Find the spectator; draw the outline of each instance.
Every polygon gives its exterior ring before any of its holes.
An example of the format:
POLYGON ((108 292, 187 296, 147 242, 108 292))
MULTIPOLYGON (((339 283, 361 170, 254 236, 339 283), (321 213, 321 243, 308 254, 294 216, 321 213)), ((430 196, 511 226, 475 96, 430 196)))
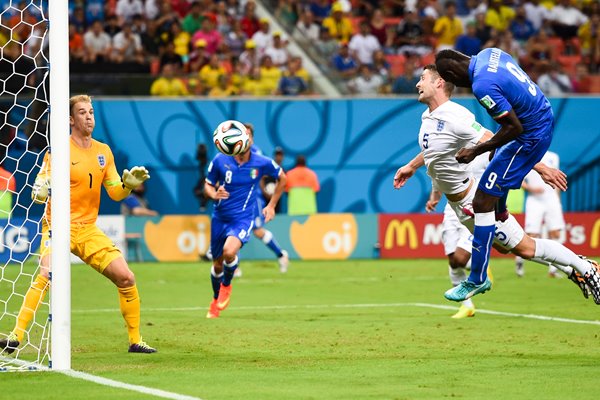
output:
POLYGON ((521 6, 516 9, 516 15, 514 20, 512 20, 509 29, 513 36, 519 43, 520 45, 524 45, 527 41, 536 31, 533 25, 526 17, 526 10, 524 6, 521 6))
POLYGON ((492 38, 492 34, 496 31, 486 23, 486 12, 475 13, 476 36, 480 39, 482 46, 492 38))
MULTIPOLYGON (((332 6, 329 0, 311 0, 310 4, 309 9, 312 13, 314 15, 314 19, 317 23, 322 24, 325 19, 331 14, 332 10, 332 6)), ((340 8, 341 10, 341 5, 340 8)))
POLYGON ((124 199, 121 204, 121 214, 128 216, 155 216, 159 215, 158 212, 149 208, 149 204, 145 196, 145 186, 142 182, 137 188, 131 190, 131 194, 124 199))
POLYGON ((184 96, 189 94, 185 84, 181 79, 175 77, 175 73, 176 67, 172 64, 165 64, 162 68, 162 75, 154 81, 151 86, 150 93, 153 96, 159 96, 163 97, 174 96, 184 96))
POLYGON ((547 7, 540 3, 540 0, 527 0, 523 5, 526 15, 526 20, 530 21, 535 31, 536 32, 540 30, 544 21, 545 20, 549 19, 550 11, 547 7))
MULTIPOLYGON (((329 30, 326 28, 322 28, 320 34, 320 40, 316 42, 315 46, 316 46, 317 51, 322 57, 327 58, 331 57, 338 50, 339 44, 331 35, 329 30)), ((347 43, 347 41, 341 41, 343 42, 347 43)))
POLYGON ((266 48, 272 47, 273 42, 273 38, 270 32, 270 23, 268 18, 261 18, 259 21, 259 30, 251 37, 254 42, 259 56, 264 56, 266 48))
POLYGON ((180 24, 177 22, 171 25, 171 39, 174 46, 174 52, 181 57, 183 64, 186 65, 189 61, 189 51, 191 39, 191 35, 187 32, 182 29, 180 24))
POLYGON ((374 95, 380 93, 382 89, 382 86, 384 83, 383 79, 377 74, 373 73, 371 69, 368 65, 362 64, 359 68, 359 75, 351 80, 348 84, 348 87, 352 94, 369 95, 374 95))
POLYGON ((216 12, 214 18, 217 31, 224 37, 231 31, 232 27, 233 20, 227 12, 226 5, 224 1, 220 1, 216 3, 216 12))
POLYGON ((12 173, 3 168, 2 164, 4 157, 0 162, 0 219, 7 219, 10 217, 13 207, 13 194, 16 193, 16 181, 12 173))
POLYGON ((246 41, 245 46, 245 51, 242 52, 239 57, 239 61, 241 65, 241 70, 244 75, 249 75, 254 68, 259 66, 260 58, 256 49, 256 45, 254 41, 250 39, 246 41))
POLYGON ((556 35, 566 41, 576 37, 579 27, 588 21, 589 18, 571 4, 571 0, 558 0, 557 5, 554 6, 550 12, 549 18, 552 22, 552 26, 556 35))
POLYGON ((386 84, 389 84, 391 79, 391 65, 387 60, 383 51, 384 50, 376 50, 373 54, 373 62, 371 68, 375 73, 382 77, 386 84))
POLYGON ((445 14, 436 20, 433 28, 433 32, 437 39, 437 51, 444 49, 453 49, 457 39, 463 32, 462 22, 456 15, 456 3, 453 1, 447 1, 444 6, 445 10, 445 14))
POLYGON ((546 31, 542 29, 535 35, 530 38, 527 43, 525 49, 525 54, 523 62, 524 66, 527 70, 530 76, 535 79, 542 71, 546 70, 550 63, 550 62, 554 61, 554 50, 548 39, 548 35, 546 31))
POLYGON ((105 0, 87 0, 85 3, 85 10, 84 8, 85 16, 86 26, 91 26, 94 21, 103 21, 105 16, 104 10, 104 6, 105 0))
POLYGON ((191 73, 199 72, 202 67, 207 64, 209 60, 211 55, 206 51, 206 41, 203 39, 198 39, 194 44, 194 49, 190 54, 189 69, 191 73))
POLYGON ((308 89, 308 85, 301 77, 297 76, 298 64, 294 62, 290 62, 289 64, 287 73, 280 78, 276 92, 276 94, 280 95, 289 96, 294 96, 301 95, 306 93, 308 89))
POLYGON ((81 63, 87 61, 85 56, 86 56, 83 38, 81 34, 77 31, 75 25, 69 23, 69 50, 70 62, 81 63))
POLYGON ((476 36, 476 22, 474 21, 467 22, 466 33, 458 37, 455 47, 456 50, 461 52, 466 55, 471 56, 478 54, 481 49, 482 44, 480 39, 476 36))
POLYGON ((309 73, 303 66, 303 62, 302 57, 298 56, 291 56, 290 59, 290 63, 296 63, 297 65, 297 70, 296 75, 300 77, 305 81, 308 86, 310 92, 311 82, 311 77, 309 73))
POLYGON ((319 25, 314 22, 314 16, 310 10, 305 10, 300 16, 300 18, 296 25, 292 35, 295 40, 304 41, 304 42, 313 43, 319 40, 320 33, 320 29, 319 25))
POLYGON ((322 25, 323 27, 328 29, 330 33, 332 38, 336 39, 338 42, 345 41, 349 41, 353 33, 352 23, 343 13, 342 5, 337 2, 332 5, 331 10, 331 15, 323 20, 322 25))
POLYGON ((199 179, 196 185, 193 190, 194 195, 198 199, 199 203, 199 209, 201 212, 205 212, 207 207, 208 202, 208 198, 204 194, 204 186, 206 175, 206 171, 208 163, 208 159, 207 146, 202 143, 198 145, 196 155, 196 159, 199 163, 199 179))
POLYGON ((586 63, 590 65, 595 73, 600 65, 600 14, 596 13, 593 13, 588 21, 580 27, 578 33, 581 45, 581 53, 586 63))
POLYGON ((196 32, 201 29, 203 21, 205 17, 202 15, 202 11, 200 2, 194 1, 191 5, 188 14, 183 18, 182 25, 182 29, 186 32, 192 35, 196 32))
MULTIPOLYGON (((82 34, 86 31, 87 27, 87 23, 84 10, 82 6, 77 6, 74 10, 70 22, 75 28, 78 33, 82 34)), ((14 28, 13 36, 16 32, 16 35, 20 41, 24 41, 31 36, 31 26, 34 26, 37 21, 33 20, 26 22, 33 22, 34 25, 29 26, 28 24, 18 23, 14 28)), ((19 21, 23 18, 19 15, 18 15, 19 21)))
POLYGON ((286 30, 290 31, 296 24, 298 20, 297 3, 293 0, 279 0, 278 5, 275 11, 275 17, 282 23, 286 30))
POLYGON ((316 195, 320 190, 320 185, 316 173, 306 165, 306 158, 302 155, 298 155, 296 159, 296 166, 286 173, 288 179, 287 180, 286 190, 288 194, 288 215, 308 215, 317 213, 317 208, 316 195))
POLYGON ((90 63, 100 63, 109 61, 111 50, 111 44, 112 42, 110 37, 107 33, 103 31, 103 27, 101 22, 97 20, 92 23, 91 27, 84 35, 83 39, 87 58, 90 63))
POLYGON ((416 54, 423 56, 431 52, 432 50, 425 39, 424 30, 414 10, 408 9, 403 20, 399 23, 396 34, 396 42, 399 54, 416 54))
POLYGON ((575 72, 573 77, 571 80, 571 84, 574 93, 590 93, 590 88, 591 82, 589 70, 588 66, 584 64, 577 64, 575 68, 575 72))
POLYGON ((417 92, 416 85, 420 78, 416 74, 417 65, 415 58, 411 57, 406 60, 404 67, 404 71, 402 75, 398 76, 395 80, 392 85, 392 93, 397 94, 416 94, 417 92))
POLYGON ((343 41, 340 45, 338 52, 332 59, 332 64, 334 69, 343 77, 347 79, 353 78, 356 74, 358 69, 358 64, 354 58, 350 53, 348 48, 348 44, 343 41))
POLYGON ((241 28, 241 24, 239 20, 234 20, 233 22, 231 31, 224 37, 224 42, 227 46, 231 52, 234 57, 239 58, 240 54, 244 51, 245 44, 248 39, 247 37, 241 28))
POLYGON ((259 30, 260 26, 258 18, 255 13, 256 11, 256 5, 254 1, 250 0, 246 4, 244 8, 244 14, 240 21, 242 29, 248 38, 252 38, 253 35, 259 30))
POLYGON ((122 31, 116 34, 113 39, 113 46, 112 61, 116 63, 125 63, 123 62, 142 64, 144 63, 144 58, 143 49, 141 45, 141 40, 139 35, 132 32, 132 26, 129 24, 124 24, 122 31))
POLYGON ((199 77, 205 89, 209 91, 213 88, 217 87, 219 82, 219 77, 226 74, 225 70, 220 64, 218 55, 214 54, 211 55, 208 63, 201 68, 199 73, 199 77))
POLYGON ((537 83, 541 90, 547 97, 560 96, 572 92, 572 88, 570 80, 568 76, 560 71, 558 64, 552 63, 547 71, 538 77, 537 83))
MULTIPOLYGON (((269 202, 274 192, 277 179, 273 178, 269 176, 264 176, 260 183, 261 191, 266 203, 269 202)), ((274 152, 273 159, 283 170, 284 151, 281 147, 276 147, 274 152)), ((281 210, 281 202, 277 202, 279 203, 275 207, 275 212, 280 214, 281 210)))
POLYGON ((238 94, 238 89, 232 84, 231 76, 227 74, 223 74, 218 77, 218 82, 217 86, 212 88, 208 93, 208 97, 228 97, 233 96, 238 94))
POLYGON ((272 60, 270 56, 266 55, 262 57, 262 60, 260 69, 261 83, 262 83, 261 87, 265 94, 273 94, 276 92, 280 79, 282 75, 282 71, 274 65, 272 60))
POLYGON ((130 23, 134 15, 144 13, 144 8, 143 4, 141 0, 118 0, 115 9, 115 13, 118 18, 118 22, 121 27, 130 23))
POLYGON ((498 32, 502 32, 508 29, 510 23, 515 16, 515 12, 513 8, 506 6, 502 4, 502 0, 491 0, 489 7, 486 13, 485 19, 485 23, 489 26, 494 29, 498 32))
POLYGON ((206 44, 205 51, 209 54, 215 54, 219 48, 222 42, 222 37, 220 33, 215 29, 215 25, 211 18, 205 18, 202 23, 202 29, 194 34, 192 38, 192 43, 196 43, 197 41, 201 39, 205 40, 206 44))
POLYGON ((281 32, 273 32, 273 38, 271 46, 265 49, 265 55, 270 56, 274 63, 277 67, 282 68, 287 64, 289 58, 289 54, 287 48, 286 49, 287 41, 283 40, 281 36, 281 32))
POLYGON ((115 35, 121 31, 121 27, 118 22, 116 15, 112 14, 111 14, 107 16, 104 27, 105 32, 111 37, 111 41, 113 39, 115 35))
POLYGON ((379 7, 373 11, 373 12, 371 17, 368 22, 371 35, 375 36, 381 47, 386 46, 388 42, 387 38, 388 34, 388 28, 382 11, 379 7))
POLYGON ((348 45, 350 52, 357 61, 362 64, 372 65, 373 61, 373 52, 380 49, 381 47, 376 37, 370 33, 370 27, 368 22, 364 21, 360 23, 360 32, 352 36, 352 37, 348 45))
POLYGON ((165 65, 169 64, 175 66, 175 73, 181 73, 183 70, 183 60, 181 56, 175 52, 175 45, 172 41, 166 45, 166 46, 162 55, 160 58, 160 68, 162 69, 165 65))
POLYGON ((245 79, 242 84, 242 88, 241 93, 246 95, 257 96, 261 96, 271 94, 263 88, 266 86, 261 76, 260 67, 256 66, 250 72, 245 79))

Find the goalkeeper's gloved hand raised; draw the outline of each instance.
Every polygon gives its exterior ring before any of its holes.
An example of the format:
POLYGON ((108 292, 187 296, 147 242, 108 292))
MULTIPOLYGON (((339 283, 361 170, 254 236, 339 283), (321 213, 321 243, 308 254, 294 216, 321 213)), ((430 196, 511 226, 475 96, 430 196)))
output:
POLYGON ((41 204, 45 203, 48 197, 50 183, 49 179, 41 178, 42 177, 37 177, 34 183, 31 196, 32 200, 36 203, 41 204))
POLYGON ((150 176, 146 168, 142 166, 135 166, 130 170, 126 169, 123 171, 122 180, 124 187, 130 189, 134 189, 136 188, 145 181, 150 178, 150 176))

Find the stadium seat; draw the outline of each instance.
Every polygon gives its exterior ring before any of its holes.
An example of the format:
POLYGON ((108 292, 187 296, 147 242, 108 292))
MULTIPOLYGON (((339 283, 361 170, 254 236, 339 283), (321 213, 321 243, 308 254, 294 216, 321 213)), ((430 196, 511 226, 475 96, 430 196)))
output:
POLYGON ((552 36, 554 37, 548 37, 547 41, 551 46, 553 50, 553 55, 556 57, 563 54, 565 45, 563 41, 560 37, 556 37, 552 36))
POLYGON ((558 63, 560 64, 566 74, 571 75, 575 74, 576 65, 582 63, 582 57, 579 55, 559 55, 557 58, 558 63))
POLYGON ((421 57, 421 65, 424 66, 431 64, 435 64, 435 53, 433 52, 430 53, 421 57))
POLYGON ((590 82, 589 93, 600 93, 600 75, 590 75, 589 78, 590 78, 590 82))
POLYGON ((386 55, 386 59, 390 65, 390 69, 392 77, 396 77, 402 75, 404 72, 404 65, 406 61, 406 57, 401 54, 396 55, 386 55))
POLYGON ((402 20, 402 18, 400 17, 385 17, 384 19, 386 27, 387 26, 397 26, 402 20))
POLYGON ((359 26, 360 28, 360 23, 363 21, 364 17, 351 17, 348 19, 350 19, 352 26, 353 33, 357 33, 360 31, 359 26))

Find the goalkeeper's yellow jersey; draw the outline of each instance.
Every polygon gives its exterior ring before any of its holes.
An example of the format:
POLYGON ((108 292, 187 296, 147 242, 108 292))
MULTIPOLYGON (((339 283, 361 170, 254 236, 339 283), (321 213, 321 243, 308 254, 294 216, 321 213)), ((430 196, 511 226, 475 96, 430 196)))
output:
MULTIPOLYGON (((80 148, 71 137, 70 142, 70 189, 71 223, 92 224, 97 220, 100 203, 101 188, 103 184, 112 200, 118 201, 122 200, 130 194, 130 190, 123 187, 120 176, 117 172, 112 151, 108 145, 92 139, 92 144, 90 148, 80 148)), ((50 165, 50 153, 46 153, 38 177, 46 179, 50 179, 51 170, 50 165)), ((46 217, 50 223, 50 199, 46 207, 46 217)))

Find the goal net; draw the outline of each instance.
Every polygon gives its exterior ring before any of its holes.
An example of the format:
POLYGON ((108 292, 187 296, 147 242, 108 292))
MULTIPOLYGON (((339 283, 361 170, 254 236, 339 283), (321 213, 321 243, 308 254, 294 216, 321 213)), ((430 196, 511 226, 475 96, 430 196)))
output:
MULTIPOLYGON (((0 371, 45 369, 51 365, 51 321, 50 298, 45 289, 48 285, 40 285, 38 279, 42 221, 44 217, 44 204, 35 204, 31 198, 32 187, 46 151, 50 150, 50 72, 49 15, 53 15, 48 8, 48 0, 4 0, 0 14, 0 83, 2 87, 0 94, 0 170, 0 346, 0 371), (28 291, 39 291, 38 296, 32 296, 35 302, 25 301, 28 291)), ((68 183, 68 172, 65 179, 68 183)))

